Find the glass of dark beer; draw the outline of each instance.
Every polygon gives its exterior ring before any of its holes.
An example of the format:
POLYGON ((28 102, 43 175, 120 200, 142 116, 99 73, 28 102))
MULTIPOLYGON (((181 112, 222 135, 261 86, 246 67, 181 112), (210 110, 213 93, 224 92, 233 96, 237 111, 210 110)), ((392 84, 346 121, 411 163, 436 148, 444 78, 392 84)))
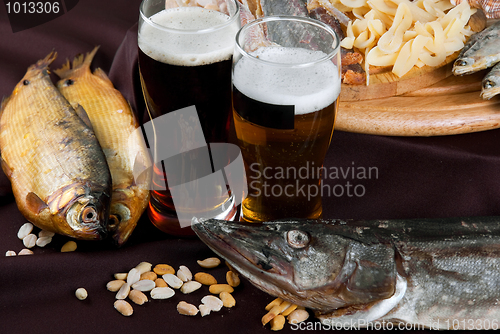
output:
POLYGON ((332 138, 341 85, 340 78, 339 36, 328 26, 315 20, 290 16, 270 16, 252 22, 244 26, 237 35, 233 63, 233 116, 238 142, 244 160, 248 187, 248 194, 241 206, 241 221, 258 222, 287 218, 320 218, 322 214, 322 178, 324 174, 323 162, 332 138))
POLYGON ((239 6, 237 0, 190 1, 162 0, 144 0, 141 5, 138 32, 139 66, 142 89, 151 123, 152 133, 146 135, 155 161, 150 204, 147 212, 152 223, 162 231, 176 235, 193 235, 192 229, 180 223, 180 214, 207 218, 234 219, 236 208, 231 191, 220 184, 210 187, 205 183, 200 185, 198 181, 214 172, 208 144, 227 142, 231 113, 231 72, 235 35, 240 27, 239 6), (194 107, 196 112, 194 116, 181 111, 194 107), (154 122, 166 115, 172 116, 167 122, 154 122), (165 157, 166 147, 172 154, 165 157), (179 195, 174 196, 174 185, 179 195), (175 201, 182 197, 183 201, 175 201))

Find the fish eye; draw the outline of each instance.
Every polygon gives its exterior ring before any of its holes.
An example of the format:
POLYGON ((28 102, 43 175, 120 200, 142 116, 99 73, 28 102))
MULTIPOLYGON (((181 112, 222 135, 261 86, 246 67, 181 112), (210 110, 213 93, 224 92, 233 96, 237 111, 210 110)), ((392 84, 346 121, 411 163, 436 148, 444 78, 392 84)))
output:
POLYGON ((300 230, 290 230, 292 231, 288 231, 286 236, 288 244, 293 248, 299 249, 302 248, 306 247, 309 243, 310 241, 310 237, 308 233, 300 230))
POLYGON ((71 79, 67 79, 64 83, 65 86, 70 86, 74 84, 74 80, 71 79))
POLYGON ((486 80, 483 85, 483 88, 487 89, 491 88, 495 86, 495 83, 494 82, 490 80, 486 80))
POLYGON ((457 60, 456 63, 457 66, 464 66, 468 65, 468 61, 465 59, 459 59, 461 60, 457 60))
POLYGON ((24 83, 22 84, 26 86, 30 84, 30 81, 28 80, 24 80, 23 82, 24 83))

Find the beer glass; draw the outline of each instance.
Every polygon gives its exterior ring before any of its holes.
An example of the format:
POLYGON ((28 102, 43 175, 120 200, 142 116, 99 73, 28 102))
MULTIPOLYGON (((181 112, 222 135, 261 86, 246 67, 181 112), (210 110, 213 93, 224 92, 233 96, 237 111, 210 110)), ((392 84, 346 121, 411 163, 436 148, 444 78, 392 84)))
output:
POLYGON ((152 223, 162 231, 176 235, 193 235, 192 230, 180 224, 180 214, 208 218, 233 219, 237 211, 230 190, 223 185, 206 186, 199 181, 214 171, 209 148, 210 143, 227 142, 231 113, 231 71, 235 36, 240 26, 238 1, 234 0, 200 1, 144 0, 140 7, 140 16, 138 29, 139 67, 142 88, 149 117, 151 133, 146 135, 155 162, 150 203, 147 212, 152 223), (172 116, 167 120, 161 118, 166 115, 172 116), (173 195, 174 187, 178 193, 177 197, 173 195))
POLYGON ((339 38, 332 29, 319 21, 291 16, 270 16, 252 22, 244 26, 237 35, 233 63, 233 116, 238 142, 244 160, 249 193, 242 203, 240 221, 259 222, 285 218, 320 218, 322 213, 322 178, 324 174, 323 161, 330 144, 333 132, 340 91, 340 68, 339 38))

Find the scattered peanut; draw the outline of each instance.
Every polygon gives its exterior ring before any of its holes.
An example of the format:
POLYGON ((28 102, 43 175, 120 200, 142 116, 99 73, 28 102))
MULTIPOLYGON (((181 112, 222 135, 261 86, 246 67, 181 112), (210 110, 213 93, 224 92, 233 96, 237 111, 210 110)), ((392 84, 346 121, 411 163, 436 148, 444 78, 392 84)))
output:
POLYGON ((167 283, 166 282, 163 278, 157 278, 155 281, 155 286, 158 287, 168 287, 167 283))
POLYGON ((202 285, 200 282, 194 281, 189 281, 185 283, 184 283, 180 289, 181 292, 185 294, 188 294, 193 292, 199 289, 202 285))
POLYGON ((228 271, 226 274, 226 280, 228 284, 232 287, 236 287, 240 284, 240 280, 239 275, 232 271, 228 271))
POLYGON ((127 276, 127 273, 115 273, 114 276, 115 279, 120 280, 126 280, 127 276))
POLYGON ((154 281, 150 280, 140 280, 130 286, 133 288, 133 289, 141 291, 150 291, 156 287, 156 285, 154 281))
POLYGON ((152 289, 150 293, 152 298, 155 299, 167 299, 172 297, 176 293, 171 288, 167 287, 157 287, 153 289, 152 289))
POLYGON ((16 256, 16 255, 15 251, 10 250, 6 252, 5 256, 16 256))
POLYGON ((235 306, 236 302, 234 298, 229 292, 224 291, 220 293, 219 298, 222 300, 224 308, 225 307, 230 308, 235 306))
POLYGON ((210 274, 202 272, 199 272, 194 275, 195 282, 196 281, 204 285, 208 285, 217 284, 217 279, 216 281, 215 277, 210 274))
POLYGON ((177 273, 177 277, 181 279, 183 282, 187 282, 192 280, 193 276, 190 270, 185 266, 181 265, 178 270, 177 273))
POLYGON ((211 257, 203 260, 198 260, 197 262, 201 267, 206 268, 214 268, 221 264, 221 260, 215 257, 211 257))
POLYGON ((32 232, 34 226, 30 223, 28 222, 24 224, 23 224, 19 230, 17 235, 19 239, 23 240, 24 238, 32 232))
POLYGON ((268 313, 263 316, 262 320, 262 324, 264 325, 268 323, 268 322, 287 308, 291 305, 291 303, 287 301, 283 301, 282 303, 273 307, 272 308, 268 313))
POLYGON ((142 273, 140 277, 140 280, 146 280, 144 279, 155 281, 157 278, 157 274, 152 271, 149 271, 142 273))
POLYGON ((75 296, 80 300, 85 300, 87 298, 88 294, 86 290, 87 289, 82 288, 78 288, 75 292, 75 296))
POLYGON ((147 297, 142 291, 138 290, 131 290, 129 294, 129 299, 133 302, 138 305, 143 305, 146 301, 147 303, 148 299, 147 297))
POLYGON ((210 285, 209 289, 210 293, 215 294, 219 294, 224 291, 231 293, 234 291, 234 288, 227 284, 213 284, 215 285, 210 285))
POLYGON ((200 312, 200 315, 203 317, 210 314, 211 310, 209 306, 204 304, 200 304, 198 308, 200 312))
POLYGON ((116 300, 114 303, 114 308, 123 315, 126 316, 131 316, 133 313, 133 309, 132 307, 127 301, 123 300, 116 300))
POLYGON ((25 248, 26 249, 22 249, 18 254, 19 255, 31 255, 34 253, 30 250, 25 248))
POLYGON ((271 330, 276 331, 283 329, 285 322, 285 318, 283 315, 279 314, 272 319, 270 320, 271 330))
POLYGON ((288 316, 291 313, 296 309, 297 309, 298 306, 296 304, 292 304, 283 311, 280 313, 284 316, 288 316))
POLYGON ((126 283, 122 285, 118 291, 115 298, 118 299, 123 299, 127 298, 130 292, 130 284, 126 283))
POLYGON ((44 236, 46 237, 39 237, 36 241, 36 245, 39 247, 44 247, 52 241, 52 237, 48 237, 44 236))
POLYGON ((131 285, 135 283, 140 280, 140 276, 141 276, 140 272, 135 268, 133 268, 128 272, 127 276, 127 280, 126 280, 129 285, 131 285))
POLYGON ((54 237, 55 233, 53 232, 52 232, 45 230, 41 230, 38 235, 39 238, 49 237, 50 238, 54 237))
POLYGON ((157 264, 153 269, 154 272, 158 275, 171 274, 175 274, 175 272, 174 268, 169 265, 165 264, 157 264))
POLYGON ((237 272, 226 260, 225 263, 229 270, 235 272, 235 273, 237 272))
POLYGON ((151 271, 152 265, 151 263, 147 262, 140 262, 135 268, 141 275, 146 272, 147 272, 151 271))
POLYGON ((288 315, 287 320, 288 318, 288 323, 293 324, 299 323, 304 321, 308 319, 309 317, 309 313, 304 309, 296 309, 288 315))
POLYGON ((113 292, 118 292, 122 286, 126 283, 124 280, 114 280, 109 282, 108 282, 106 286, 107 290, 113 292))
POLYGON ((279 305, 284 301, 280 298, 277 298, 275 299, 266 306, 265 309, 266 311, 270 311, 274 306, 279 305))
POLYGON ((162 276, 164 280, 171 288, 178 289, 183 285, 183 281, 179 278, 173 274, 166 274, 162 276))
POLYGON ((36 245, 37 237, 35 234, 29 234, 22 239, 23 241, 24 246, 28 248, 32 248, 36 245))
POLYGON ((61 249, 61 252, 71 252, 76 250, 77 249, 77 245, 75 241, 69 241, 63 245, 61 249))
POLYGON ((210 308, 211 311, 221 311, 219 310, 223 307, 223 303, 222 300, 215 296, 211 295, 207 295, 201 299, 202 303, 210 308))
POLYGON ((193 316, 197 314, 198 312, 198 310, 195 305, 187 303, 188 302, 182 301, 178 303, 177 308, 179 314, 193 316))

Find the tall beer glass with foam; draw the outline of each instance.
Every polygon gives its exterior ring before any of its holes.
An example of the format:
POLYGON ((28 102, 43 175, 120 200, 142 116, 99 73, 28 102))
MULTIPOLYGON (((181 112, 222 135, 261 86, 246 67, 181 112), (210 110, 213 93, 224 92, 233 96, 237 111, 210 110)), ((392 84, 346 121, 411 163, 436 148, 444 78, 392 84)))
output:
POLYGON ((245 165, 248 188, 248 194, 241 207, 241 221, 258 222, 284 218, 320 218, 322 214, 322 165, 332 137, 340 91, 340 58, 338 37, 330 27, 318 21, 305 18, 281 16, 271 16, 248 23, 237 35, 233 64, 233 115, 236 132, 245 165))
POLYGON ((179 222, 180 213, 201 217, 216 217, 222 219, 233 219, 236 211, 231 192, 218 186, 208 190, 206 185, 200 186, 197 181, 210 173, 211 159, 207 144, 217 142, 227 142, 231 113, 231 72, 235 35, 240 27, 239 6, 237 0, 190 1, 160 0, 144 0, 141 5, 138 31, 139 67, 143 92, 149 116, 152 121, 153 135, 147 136, 154 158, 153 188, 148 213, 150 219, 160 230, 177 235, 193 234, 191 228, 184 228, 179 222), (203 192, 211 204, 201 210, 197 202, 203 192), (174 202, 173 185, 180 189, 179 196, 184 200, 182 205, 174 202), (177 116, 168 119, 167 124, 154 122, 154 120, 170 113, 177 116), (193 106, 197 109, 197 115, 177 112, 193 106), (177 155, 165 157, 159 152, 166 147, 177 155))

